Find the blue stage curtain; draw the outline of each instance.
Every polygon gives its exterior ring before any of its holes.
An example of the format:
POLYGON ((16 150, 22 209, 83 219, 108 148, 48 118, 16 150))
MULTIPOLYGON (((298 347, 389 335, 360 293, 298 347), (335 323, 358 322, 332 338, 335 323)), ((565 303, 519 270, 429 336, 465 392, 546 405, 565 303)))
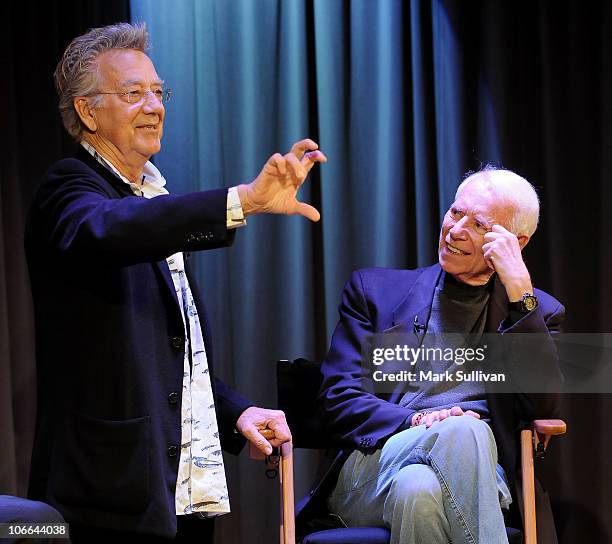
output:
MULTIPOLYGON (((316 168, 299 195, 321 209, 322 221, 317 226, 300 217, 253 217, 238 235, 232 249, 197 254, 198 277, 212 321, 217 371, 226 381, 262 405, 275 404, 274 361, 279 358, 323 357, 335 324, 341 290, 352 270, 364 266, 414 267, 435 262, 440 221, 465 171, 473 165, 466 140, 471 137, 464 118, 465 89, 461 52, 448 9, 439 2, 362 1, 183 0, 131 0, 132 21, 146 21, 152 40, 151 58, 174 95, 167 107, 163 148, 155 160, 168 181, 169 191, 180 193, 233 185, 253 179, 272 152, 287 152, 292 142, 307 136, 317 140, 330 162, 316 168)), ((261 503, 274 504, 276 491, 247 459, 227 459, 234 513, 231 522, 219 521, 219 533, 233 542, 274 541, 275 530, 252 515, 261 503)), ((298 496, 314 471, 314 462, 308 459, 297 463, 298 496)))
MULTIPOLYGON (((217 366, 223 378, 261 404, 275 404, 274 361, 278 358, 323 357, 336 321, 340 292, 352 269, 364 266, 414 267, 435 262, 440 220, 465 172, 486 163, 501 164, 524 175, 536 185, 542 197, 541 228, 524 253, 534 282, 567 303, 569 330, 608 330, 612 325, 609 273, 611 260, 608 239, 612 198, 609 181, 610 145, 610 25, 612 10, 608 3, 555 2, 524 0, 518 2, 441 0, 131 0, 132 21, 147 21, 153 44, 151 56, 175 95, 168 105, 163 151, 155 158, 172 192, 183 193, 251 181, 273 151, 287 152, 292 141, 308 136, 318 140, 330 163, 315 169, 300 196, 322 210, 322 222, 315 225, 300 217, 253 217, 230 249, 197 254, 198 275, 213 325, 217 366)), ((604 535, 603 515, 612 505, 610 494, 591 501, 590 467, 582 461, 583 445, 589 438, 581 413, 609 413, 610 398, 568 400, 566 416, 572 433, 554 457, 560 469, 548 479, 557 497, 557 523, 571 543, 574 535, 604 535)), ((220 536, 229 542, 273 542, 278 534, 260 505, 274 505, 277 492, 254 465, 243 458, 228 461, 234 514, 220 521, 220 536)), ((298 495, 313 469, 311 461, 298 462, 298 495)), ((604 470, 612 442, 607 440, 596 462, 604 470)))
MULTIPOLYGON (((168 104, 163 149, 155 160, 167 177, 171 191, 179 193, 241 183, 255 177, 265 160, 275 151, 287 152, 292 142, 306 136, 314 137, 331 160, 312 175, 300 197, 320 207, 323 219, 317 226, 301 218, 253 217, 231 250, 198 256, 201 281, 215 323, 220 360, 265 361, 297 355, 322 356, 313 347, 326 345, 336 320, 339 294, 351 270, 363 266, 421 266, 435 261, 439 223, 464 172, 475 164, 467 142, 472 136, 464 107, 466 101, 461 49, 452 27, 451 14, 443 3, 383 1, 242 1, 186 0, 171 3, 158 0, 132 0, 132 21, 147 21, 153 44, 151 55, 161 75, 173 89, 173 100, 168 104)), ((249 385, 261 367, 241 365, 235 379, 249 385)), ((491 110, 483 106, 481 123, 494 126, 491 110)), ((499 152, 494 147, 477 161, 497 160, 499 152)))

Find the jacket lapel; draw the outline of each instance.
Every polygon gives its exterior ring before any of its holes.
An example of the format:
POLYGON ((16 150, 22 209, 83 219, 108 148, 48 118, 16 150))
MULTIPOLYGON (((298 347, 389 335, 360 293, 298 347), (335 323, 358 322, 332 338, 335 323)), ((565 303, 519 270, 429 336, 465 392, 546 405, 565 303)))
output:
POLYGON ((434 292, 442 271, 438 263, 424 269, 403 299, 393 312, 392 327, 383 332, 388 333, 402 333, 406 335, 406 343, 409 347, 416 348, 421 345, 425 335, 428 321, 430 316, 434 292))
POLYGON ((180 308, 174 284, 168 264, 166 260, 163 260, 152 263, 156 268, 161 281, 162 286, 161 289, 166 290, 166 294, 169 295, 174 304, 173 307, 176 308, 176 312, 180 321, 182 321, 180 308))
MULTIPOLYGON (((90 153, 80 145, 76 155, 77 159, 85 163, 104 179, 114 191, 117 199, 131 196, 135 196, 130 186, 120 179, 112 172, 106 168, 93 158, 90 153)), ((179 304, 174 285, 168 265, 165 259, 154 263, 162 283, 169 292, 167 292, 173 301, 180 320, 180 311, 179 304)))
POLYGON ((79 149, 76 154, 76 158, 86 164, 105 180, 117 194, 117 198, 121 198, 127 196, 135 196, 129 185, 119 178, 112 172, 97 161, 89 152, 79 145, 79 149))

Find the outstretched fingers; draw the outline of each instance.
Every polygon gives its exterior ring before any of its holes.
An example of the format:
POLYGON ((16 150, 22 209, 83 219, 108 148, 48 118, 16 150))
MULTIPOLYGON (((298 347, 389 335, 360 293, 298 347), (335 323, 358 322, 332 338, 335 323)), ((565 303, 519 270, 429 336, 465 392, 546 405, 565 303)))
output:
POLYGON ((323 152, 318 150, 305 153, 301 161, 302 164, 308 173, 311 170, 315 163, 323 163, 327 162, 327 158, 323 152))
POLYGON ((296 208, 295 213, 301 215, 314 222, 318 222, 320 219, 320 212, 314 207, 308 204, 303 202, 297 201, 297 205, 296 208))
POLYGON ((304 155, 306 151, 312 151, 318 149, 318 144, 312 140, 307 138, 294 143, 290 152, 300 160, 301 160, 304 155))
POLYGON ((284 156, 287 169, 290 173, 294 184, 298 186, 302 184, 305 180, 307 175, 307 171, 299 159, 298 159, 294 154, 290 153, 284 156))

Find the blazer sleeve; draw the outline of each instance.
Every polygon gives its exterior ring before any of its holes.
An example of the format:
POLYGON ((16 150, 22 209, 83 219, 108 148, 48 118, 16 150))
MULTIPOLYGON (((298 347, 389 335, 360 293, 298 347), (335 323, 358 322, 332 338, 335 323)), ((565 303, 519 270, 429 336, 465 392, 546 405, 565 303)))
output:
POLYGON ((341 444, 365 450, 376 447, 391 435, 408 426, 414 412, 377 396, 374 392, 372 380, 362 372, 362 343, 368 335, 376 332, 369 309, 360 272, 355 271, 344 289, 339 310, 340 318, 333 335, 329 352, 322 365, 323 377, 320 398, 333 439, 341 444))
POLYGON ((214 377, 215 400, 217 405, 218 421, 221 444, 223 449, 228 452, 234 454, 238 454, 246 443, 246 438, 241 434, 236 431, 236 423, 243 411, 254 405, 240 394, 228 386, 218 378, 214 377))
POLYGON ((51 167, 30 211, 30 225, 35 231, 34 238, 41 240, 44 245, 70 258, 86 258, 91 261, 115 266, 160 260, 178 251, 193 251, 226 246, 233 240, 233 232, 226 229, 226 211, 227 189, 212 190, 179 196, 163 195, 150 199, 133 196, 119 197, 102 178, 78 159, 66 159, 51 167))
POLYGON ((538 294, 545 297, 545 303, 505 330, 500 330, 505 338, 503 345, 508 347, 506 360, 509 372, 517 389, 516 400, 516 409, 520 419, 526 422, 537 419, 559 418, 560 414, 564 378, 561 371, 555 337, 561 332, 565 314, 565 307, 552 297, 541 292, 538 294), (544 306, 553 309, 547 311, 544 306))

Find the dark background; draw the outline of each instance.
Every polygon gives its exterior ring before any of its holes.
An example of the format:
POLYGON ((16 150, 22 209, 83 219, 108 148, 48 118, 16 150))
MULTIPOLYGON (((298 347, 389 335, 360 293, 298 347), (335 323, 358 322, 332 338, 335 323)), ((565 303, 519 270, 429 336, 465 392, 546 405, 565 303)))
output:
MULTIPOLYGON (((608 2, 534 1, 474 1, 444 3, 461 47, 462 88, 455 97, 462 119, 460 140, 454 141, 466 170, 478 166, 488 129, 479 125, 479 94, 470 91, 485 83, 495 115, 500 161, 528 178, 541 190, 542 206, 540 229, 524 253, 535 284, 557 296, 567 307, 566 331, 612 331, 612 308, 609 284, 612 200, 610 182, 612 119, 612 19, 608 2)), ((0 493, 25 495, 35 410, 33 323, 22 236, 26 210, 39 179, 51 163, 75 149, 61 125, 51 75, 68 41, 90 28, 129 19, 129 2, 112 0, 82 2, 72 0, 41 3, 9 2, 1 5, 2 43, 2 160, 0 176, 0 493)), ((608 434, 612 404, 611 395, 572 395, 566 399, 564 413, 569 433, 553 442, 550 456, 540 468, 540 477, 551 494, 560 540, 565 543, 584 542, 604 543, 612 541, 612 513, 611 472, 612 440, 608 434)), ((431 164, 431 196, 435 201, 441 180, 435 166, 442 146, 431 133, 426 163, 431 164)), ((425 114, 434 102, 433 74, 426 69, 434 54, 423 46, 424 69, 422 83, 425 114)), ((429 38, 428 2, 421 2, 422 10, 406 10, 405 16, 414 16, 409 25, 420 25, 424 44, 429 38)), ((325 336, 320 330, 315 355, 324 357, 325 336)))

